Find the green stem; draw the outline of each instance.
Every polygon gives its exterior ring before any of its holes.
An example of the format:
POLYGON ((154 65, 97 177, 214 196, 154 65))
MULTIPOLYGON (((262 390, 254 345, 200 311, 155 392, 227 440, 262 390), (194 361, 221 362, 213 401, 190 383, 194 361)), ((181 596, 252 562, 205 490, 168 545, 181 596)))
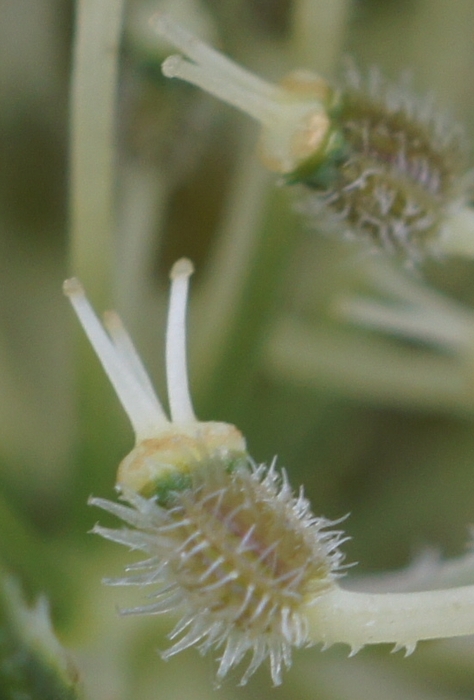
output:
POLYGON ((78 0, 73 61, 71 100, 70 164, 70 204, 71 268, 74 274, 80 277, 92 296, 99 300, 110 299, 112 280, 114 216, 114 185, 115 108, 119 50, 124 0, 78 0))
POLYGON ((153 317, 156 312, 152 281, 153 256, 161 242, 160 237, 163 230, 163 218, 168 191, 165 173, 153 166, 130 162, 123 168, 121 187, 121 205, 119 210, 120 220, 118 226, 119 240, 114 277, 114 289, 116 290, 117 306, 132 336, 143 331, 144 318, 151 318, 147 314, 151 296, 153 300, 153 317), (143 310, 137 318, 137 309, 143 310))
MULTIPOLYGON (((100 309, 106 308, 112 300, 116 251, 114 239, 115 227, 115 185, 116 105, 120 41, 123 18, 124 0, 78 0, 76 19, 71 96, 70 162, 70 266, 73 274, 80 278, 89 295, 100 309)), ((117 413, 105 386, 101 373, 85 343, 81 339, 76 360, 80 371, 77 381, 79 388, 78 430, 81 440, 77 459, 79 468, 73 488, 72 511, 81 526, 86 515, 84 504, 91 490, 109 488, 114 479, 110 464, 120 444, 117 434, 117 413)))
POLYGON ((268 194, 268 185, 269 177, 250 151, 250 146, 247 142, 242 149, 242 155, 232 182, 231 190, 223 218, 223 223, 216 235, 217 244, 212 254, 207 273, 197 300, 197 315, 200 321, 196 325, 195 341, 192 355, 193 369, 190 375, 197 377, 197 389, 205 388, 211 380, 216 366, 221 360, 222 350, 234 328, 234 313, 244 292, 249 270, 257 248, 268 194))
POLYGON ((296 215, 291 212, 287 201, 278 190, 272 190, 266 204, 267 217, 256 239, 252 257, 242 275, 239 296, 235 295, 233 308, 229 310, 227 327, 223 336, 215 342, 220 352, 211 374, 206 377, 206 382, 200 386, 201 405, 203 409, 203 416, 212 415, 238 424, 245 416, 244 406, 250 392, 255 373, 260 363, 262 347, 268 331, 268 324, 276 311, 281 297, 282 277, 284 270, 299 239, 296 215))

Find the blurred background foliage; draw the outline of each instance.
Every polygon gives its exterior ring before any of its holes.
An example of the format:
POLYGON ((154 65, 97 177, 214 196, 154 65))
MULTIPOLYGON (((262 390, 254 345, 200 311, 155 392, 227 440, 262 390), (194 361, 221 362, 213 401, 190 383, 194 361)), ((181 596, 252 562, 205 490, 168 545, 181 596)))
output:
MULTIPOLYGON (((423 644, 409 660, 388 655, 388 649, 365 650, 348 661, 345 649, 299 651, 281 689, 272 689, 267 671, 260 671, 246 689, 229 682, 213 691, 214 661, 191 650, 164 664, 155 651, 166 646, 171 620, 117 618, 116 606, 127 607, 128 591, 102 588, 101 577, 118 574, 128 555, 86 534, 97 517, 86 505, 88 494, 112 498, 116 465, 132 447, 132 432, 61 294, 61 281, 72 273, 80 276, 98 310, 114 305, 122 314, 163 396, 163 334, 168 268, 180 255, 191 257, 196 265, 189 322, 191 377, 198 417, 235 422, 247 437, 250 453, 260 462, 277 456, 296 488, 302 482, 316 512, 335 519, 347 513, 347 562, 360 562, 353 575, 402 568, 429 546, 446 556, 461 556, 474 518, 474 332, 474 263, 458 259, 426 262, 421 273, 405 283, 441 290, 465 315, 468 340, 460 354, 410 338, 359 327, 336 312, 338 299, 381 290, 380 276, 395 274, 384 260, 325 236, 297 213, 297 198, 268 175, 255 157, 256 130, 245 118, 186 85, 164 80, 158 66, 169 51, 147 32, 146 18, 161 4, 201 36, 271 81, 295 67, 308 67, 337 82, 345 56, 351 56, 363 73, 375 64, 391 81, 410 70, 417 93, 433 93, 441 110, 449 110, 473 135, 474 6, 471 0, 300 0, 131 0, 125 5, 117 84, 109 85, 114 106, 111 131, 88 140, 87 128, 70 147, 70 136, 79 98, 70 99, 75 21, 80 9, 67 0, 1 0, 0 47, 0 524, 0 566, 19 577, 28 595, 47 594, 60 639, 75 652, 89 698, 117 700, 136 698, 278 697, 319 700, 442 700, 474 696, 473 639, 423 644), (90 202, 85 224, 72 201, 82 186, 93 183, 103 155, 110 201, 90 202), (85 171, 73 166, 88 148, 85 171)), ((82 11, 107 3, 120 31, 120 1, 81 0, 82 11)), ((88 124, 100 122, 101 90, 96 101, 86 99, 88 124)))

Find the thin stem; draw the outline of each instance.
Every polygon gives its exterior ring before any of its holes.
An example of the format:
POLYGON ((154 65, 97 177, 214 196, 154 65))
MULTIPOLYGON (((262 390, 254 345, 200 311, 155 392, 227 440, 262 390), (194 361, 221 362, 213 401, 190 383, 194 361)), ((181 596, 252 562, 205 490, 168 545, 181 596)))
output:
POLYGON ((114 185, 115 105, 118 68, 118 55, 124 0, 79 0, 77 9, 76 32, 74 47, 71 100, 70 165, 70 209, 71 267, 75 274, 81 277, 89 290, 101 300, 110 296, 112 278, 114 217, 114 185))
POLYGON ((150 261, 159 249, 161 236, 163 231, 163 218, 168 189, 167 174, 154 166, 131 159, 122 166, 120 189, 120 201, 118 231, 118 245, 114 284, 117 306, 132 334, 136 337, 136 332, 142 331, 140 323, 147 315, 146 311, 137 318, 136 309, 143 308, 150 303, 150 298, 153 297, 153 306, 156 307, 156 300, 152 292, 152 278, 150 261))
POLYGON ((192 263, 187 258, 182 258, 175 263, 170 274, 172 282, 170 296, 166 337, 166 367, 168 396, 172 421, 181 423, 194 422, 196 418, 191 400, 188 381, 186 350, 186 312, 189 278, 194 269, 192 263))
POLYGON ((459 352, 472 345, 474 334, 474 319, 459 318, 455 311, 451 314, 438 310, 438 312, 421 307, 407 306, 395 307, 362 297, 341 297, 333 306, 334 312, 348 321, 381 331, 418 340, 439 347, 449 350, 459 352))
POLYGON ((368 644, 390 643, 395 644, 397 648, 406 647, 408 654, 412 651, 419 640, 455 637, 474 634, 474 585, 444 590, 390 594, 372 594, 351 592, 337 587, 332 591, 320 597, 307 611, 311 640, 329 645, 339 642, 349 644, 354 652, 368 644))
POLYGON ((68 296, 75 311, 102 365, 112 384, 123 407, 129 418, 135 432, 138 441, 155 434, 156 430, 168 422, 156 398, 152 400, 136 377, 133 368, 123 358, 105 331, 86 297, 83 289, 78 280, 73 278, 64 282, 64 292, 68 296))
POLYGON ((269 374, 294 385, 314 386, 320 388, 322 384, 358 398, 365 397, 382 402, 386 405, 409 405, 413 408, 447 410, 462 414, 474 410, 474 398, 466 369, 455 359, 431 352, 414 353, 412 349, 396 346, 389 347, 386 341, 327 325, 311 328, 307 325, 289 318, 282 318, 267 337, 265 356, 265 368, 269 374))
POLYGON ((465 555, 444 561, 436 548, 428 548, 423 551, 405 568, 399 570, 356 576, 345 581, 345 586, 355 591, 374 592, 381 593, 386 592, 393 593, 412 592, 426 590, 434 590, 464 586, 474 585, 474 552, 469 550, 465 555))
POLYGON ((199 386, 207 383, 212 375, 217 361, 227 344, 227 337, 233 333, 235 310, 238 306, 246 284, 248 271, 259 244, 265 208, 267 206, 269 178, 268 174, 258 163, 253 154, 253 142, 246 138, 240 149, 241 156, 231 185, 231 189, 224 213, 222 223, 215 236, 216 242, 208 268, 208 276, 201 284, 198 315, 200 321, 196 329, 193 376, 198 380, 199 386))
POLYGON ((350 296, 342 295, 332 303, 332 309, 336 316, 341 317, 347 321, 385 332, 407 337, 471 358, 474 339, 474 316, 468 308, 449 298, 410 275, 406 274, 384 261, 378 260, 375 264, 371 262, 362 267, 366 281, 370 282, 380 294, 391 297, 390 301, 380 301, 360 296, 350 296))
MULTIPOLYGON (((278 300, 281 294, 281 275, 299 241, 299 229, 295 214, 276 189, 265 193, 262 188, 263 201, 260 210, 256 205, 248 223, 257 227, 254 232, 255 239, 246 242, 240 251, 236 242, 236 251, 242 256, 239 263, 244 273, 237 286, 228 290, 233 296, 223 300, 230 314, 218 331, 220 335, 216 352, 213 348, 212 366, 205 366, 204 376, 200 377, 200 397, 203 412, 228 411, 231 399, 233 422, 239 423, 244 417, 239 412, 244 410, 252 390, 256 368, 260 366, 262 346, 266 344, 269 328, 269 321, 279 310, 278 300)), ((246 224, 243 217, 238 224, 246 224)))
POLYGON ((421 280, 396 266, 391 260, 373 257, 361 265, 359 263, 356 274, 358 278, 373 285, 375 289, 394 298, 398 301, 402 301, 415 306, 420 306, 431 310, 435 313, 444 312, 450 314, 455 313, 459 315, 464 314, 465 319, 470 312, 441 292, 428 285, 421 280))

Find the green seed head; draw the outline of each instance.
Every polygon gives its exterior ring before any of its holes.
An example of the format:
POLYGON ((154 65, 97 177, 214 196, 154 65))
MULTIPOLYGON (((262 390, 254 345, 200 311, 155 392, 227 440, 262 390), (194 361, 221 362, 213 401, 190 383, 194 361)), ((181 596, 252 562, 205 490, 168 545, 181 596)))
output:
POLYGON ((447 126, 427 104, 409 95, 406 89, 385 84, 377 74, 365 82, 354 72, 341 94, 339 103, 332 116, 339 147, 331 150, 325 160, 314 163, 309 159, 287 178, 288 183, 302 185, 303 209, 319 228, 339 231, 344 237, 364 240, 414 264, 430 253, 436 254, 436 245, 445 220, 466 201, 467 193, 458 183, 465 183, 466 161, 466 144, 458 128, 447 126))
POLYGON ((145 585, 150 587, 153 602, 123 612, 139 614, 157 614, 176 610, 182 618, 170 636, 175 644, 162 656, 167 657, 195 644, 202 653, 212 648, 223 648, 218 674, 220 680, 251 651, 250 663, 242 679, 243 684, 265 659, 269 657, 274 684, 280 684, 282 667, 290 665, 292 648, 308 644, 307 608, 334 587, 343 557, 339 550, 343 533, 328 529, 333 523, 313 516, 303 495, 294 498, 284 472, 278 473, 274 467, 256 466, 249 459, 230 470, 226 461, 208 458, 189 470, 187 486, 168 492, 166 505, 162 505, 156 497, 145 498, 126 488, 121 491, 129 507, 100 499, 92 499, 91 503, 116 515, 134 528, 111 530, 97 526, 94 531, 109 539, 146 552, 148 559, 141 564, 132 564, 133 573, 123 578, 110 581, 113 585, 145 585))

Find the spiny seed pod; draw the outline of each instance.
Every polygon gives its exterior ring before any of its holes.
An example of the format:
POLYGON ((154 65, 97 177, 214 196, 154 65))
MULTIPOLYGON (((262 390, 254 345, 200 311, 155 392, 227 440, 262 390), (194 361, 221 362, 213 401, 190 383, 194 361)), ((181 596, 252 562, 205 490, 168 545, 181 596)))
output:
POLYGON ((270 169, 280 173, 287 184, 298 185, 302 200, 300 208, 318 228, 335 232, 345 238, 361 240, 398 256, 412 265, 420 262, 426 255, 441 255, 449 223, 467 202, 471 185, 467 176, 466 142, 459 128, 449 126, 445 120, 436 115, 429 102, 415 99, 405 87, 387 85, 374 70, 366 81, 353 69, 348 71, 346 83, 339 88, 332 87, 318 76, 307 71, 296 71, 285 78, 278 86, 269 84, 244 70, 201 42, 161 12, 150 21, 156 31, 191 60, 172 55, 163 63, 163 71, 166 76, 179 78, 198 86, 250 115, 262 125, 261 149, 263 162, 270 169))
POLYGON ((288 183, 300 183, 307 190, 302 207, 322 229, 339 230, 347 238, 363 239, 416 264, 429 252, 436 253, 437 242, 446 219, 465 202, 467 194, 463 177, 467 169, 466 141, 461 130, 436 115, 430 102, 421 100, 409 94, 407 86, 388 85, 374 69, 366 81, 353 69, 348 71, 346 85, 340 92, 338 106, 332 113, 332 119, 339 129, 344 145, 336 162, 325 162, 315 169, 308 161, 287 177, 288 183))
POLYGON ((312 515, 302 492, 294 498, 285 471, 278 472, 274 466, 255 465, 246 451, 244 438, 233 425, 196 421, 189 394, 185 355, 185 313, 188 278, 193 269, 188 260, 181 260, 173 267, 166 347, 168 390, 172 422, 168 421, 128 335, 116 315, 106 315, 107 334, 91 308, 77 279, 65 282, 65 289, 134 426, 138 444, 119 466, 116 489, 129 506, 93 497, 89 502, 108 511, 133 527, 117 530, 96 526, 93 531, 108 539, 148 553, 149 559, 129 567, 127 576, 107 581, 112 585, 152 586, 151 603, 128 610, 124 613, 153 614, 177 611, 182 618, 169 637, 177 642, 161 656, 168 657, 194 644, 204 653, 210 649, 224 647, 217 676, 219 680, 250 651, 253 655, 241 682, 245 682, 268 656, 270 660, 273 683, 280 684, 282 665, 290 666, 292 649, 309 643, 305 609, 333 587, 335 579, 341 575, 341 531, 330 529, 335 523, 312 515))
POLYGON ((249 653, 253 655, 240 683, 244 683, 268 657, 274 684, 280 684, 282 667, 290 665, 292 648, 321 642, 324 649, 338 641, 350 645, 352 655, 367 644, 391 643, 411 654, 418 640, 474 634, 474 586, 401 594, 360 593, 342 589, 337 581, 343 570, 340 546, 345 538, 334 522, 312 515, 302 492, 294 497, 284 471, 278 472, 274 466, 256 465, 247 453, 244 438, 232 424, 198 421, 195 417, 188 388, 185 348, 185 316, 188 282, 193 266, 183 259, 173 267, 166 344, 166 365, 171 421, 167 418, 129 336, 114 313, 106 316, 107 333, 96 316, 77 280, 66 281, 64 288, 135 430, 136 446, 119 467, 116 488, 125 505, 94 497, 89 502, 115 515, 129 526, 121 529, 93 528, 103 537, 147 554, 146 560, 128 566, 125 577, 106 580, 110 585, 136 585, 150 589, 148 603, 122 612, 136 614, 176 613, 182 617, 170 635, 174 645, 163 654, 164 659, 194 644, 203 654, 212 649, 222 649, 217 679, 220 680, 249 653))
POLYGON ((209 457, 195 464, 188 487, 169 491, 166 506, 160 505, 156 498, 146 498, 124 487, 120 491, 131 507, 96 498, 89 502, 116 515, 136 529, 110 530, 97 525, 93 531, 113 541, 147 552, 150 558, 129 568, 131 575, 107 581, 113 585, 152 586, 151 603, 123 611, 130 614, 158 614, 171 611, 179 612, 181 619, 169 636, 176 643, 161 655, 164 660, 194 644, 204 654, 210 649, 224 647, 217 675, 218 681, 250 651, 254 653, 240 684, 245 683, 266 657, 270 657, 272 678, 275 685, 281 683, 281 665, 291 665, 291 648, 308 644, 308 627, 303 608, 332 587, 342 556, 337 548, 341 540, 340 532, 324 529, 332 524, 323 518, 313 518, 305 497, 294 498, 285 478, 273 468, 257 467, 250 462, 227 471, 225 459, 209 457))

